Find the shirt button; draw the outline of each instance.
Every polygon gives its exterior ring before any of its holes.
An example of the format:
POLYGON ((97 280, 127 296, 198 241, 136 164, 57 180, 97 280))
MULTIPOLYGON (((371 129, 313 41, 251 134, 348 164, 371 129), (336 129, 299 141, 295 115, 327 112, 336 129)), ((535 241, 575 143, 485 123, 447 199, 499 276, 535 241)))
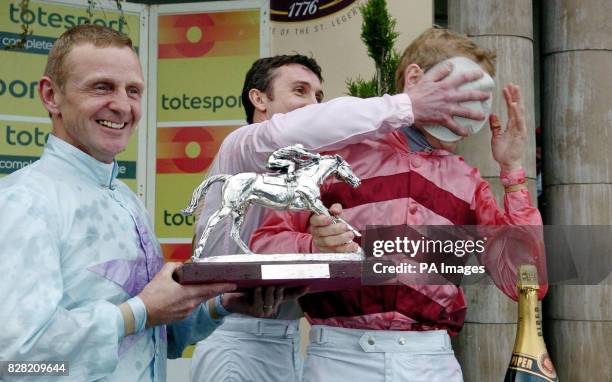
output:
POLYGON ((404 337, 400 337, 398 341, 399 344, 401 345, 405 345, 406 343, 406 339, 404 337))
POLYGON ((375 338, 373 337, 369 337, 368 340, 368 344, 370 345, 374 345, 375 343, 375 338))
POLYGON ((417 206, 413 204, 414 205, 411 205, 408 209, 408 210, 410 214, 415 214, 417 211, 417 206))

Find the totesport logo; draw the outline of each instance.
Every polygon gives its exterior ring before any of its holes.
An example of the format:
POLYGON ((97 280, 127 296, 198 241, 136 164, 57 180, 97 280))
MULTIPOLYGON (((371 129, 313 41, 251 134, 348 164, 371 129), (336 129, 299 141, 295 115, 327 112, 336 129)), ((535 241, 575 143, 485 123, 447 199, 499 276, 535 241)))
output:
POLYGON ((184 127, 162 128, 157 129, 157 174, 172 173, 202 173, 210 166, 224 138, 237 127, 231 126, 215 126, 213 127, 184 127))
POLYGON ((239 56, 258 55, 259 49, 260 28, 258 11, 245 11, 241 12, 229 12, 207 13, 163 16, 159 17, 158 55, 159 59, 190 58, 208 56, 239 56))

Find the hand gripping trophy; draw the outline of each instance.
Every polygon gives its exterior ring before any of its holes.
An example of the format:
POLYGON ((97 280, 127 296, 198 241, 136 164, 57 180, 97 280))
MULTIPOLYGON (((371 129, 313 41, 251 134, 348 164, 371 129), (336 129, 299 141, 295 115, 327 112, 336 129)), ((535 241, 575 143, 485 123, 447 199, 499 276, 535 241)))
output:
POLYGON ((360 180, 353 172, 350 165, 339 155, 324 155, 309 153, 300 143, 281 148, 272 153, 268 161, 267 168, 282 171, 278 173, 263 174, 251 173, 241 173, 234 175, 219 174, 206 179, 194 190, 190 204, 181 212, 185 215, 192 215, 209 188, 214 182, 224 182, 222 190, 222 206, 209 219, 192 257, 192 261, 196 262, 201 256, 208 237, 217 224, 225 217, 230 216, 233 223, 229 234, 246 254, 254 254, 240 237, 240 228, 247 210, 251 204, 282 210, 296 211, 309 210, 315 213, 329 216, 336 222, 343 222, 358 238, 361 234, 341 218, 331 215, 320 199, 320 187, 324 180, 331 175, 355 187, 360 186, 360 180))

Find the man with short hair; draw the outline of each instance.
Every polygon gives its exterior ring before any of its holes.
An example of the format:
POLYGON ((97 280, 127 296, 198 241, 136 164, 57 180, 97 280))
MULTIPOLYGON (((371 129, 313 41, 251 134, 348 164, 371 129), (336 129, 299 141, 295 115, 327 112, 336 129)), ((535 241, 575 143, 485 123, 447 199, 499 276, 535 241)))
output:
POLYGON ((166 356, 179 357, 186 345, 204 338, 222 322, 219 316, 226 310, 262 314, 262 304, 277 306, 280 300, 255 295, 251 305, 242 294, 226 293, 223 298, 211 299, 236 287, 230 284, 183 286, 173 281, 172 274, 180 263, 164 263, 160 246, 154 235, 150 218, 141 201, 123 182, 117 180, 118 168, 115 156, 124 150, 141 116, 141 98, 144 91, 144 82, 139 61, 129 37, 109 28, 93 25, 82 25, 68 30, 57 39, 50 53, 44 75, 39 82, 40 99, 52 118, 52 131, 40 160, 0 180, 0 279, 0 320, 3 324, 0 340, 0 359, 4 361, 43 361, 48 365, 61 361, 70 381, 165 381, 166 356))
MULTIPOLYGON (((266 172, 267 159, 276 149, 300 143, 306 150, 317 152, 332 150, 366 139, 378 139, 406 125, 436 123, 443 124, 460 135, 467 132, 451 118, 456 115, 483 120, 485 114, 460 106, 463 101, 480 101, 488 98, 488 94, 480 91, 460 91, 458 87, 482 76, 480 69, 454 79, 446 79, 451 67, 443 67, 426 76, 420 84, 405 94, 362 99, 351 97, 343 97, 321 104, 323 98, 321 70, 313 59, 300 55, 282 55, 257 60, 246 75, 242 97, 249 125, 237 129, 224 140, 215 159, 208 172, 208 176, 246 172, 266 172)), ((294 304, 282 304, 276 319, 256 319, 234 315, 226 318, 224 325, 206 340, 198 344, 192 358, 192 381, 299 381, 301 374, 301 358, 299 352, 298 318, 302 315, 294 304)), ((208 239, 204 252, 212 255, 235 254, 242 252, 228 235, 230 220, 219 222, 208 239)), ((211 215, 220 207, 221 189, 219 184, 214 184, 208 192, 196 230, 196 242, 200 237, 211 215)), ((264 209, 253 205, 246 214, 240 236, 247 241, 263 219, 264 209)))
MULTIPOLYGON (((401 128, 376 139, 366 139, 335 151, 351 165, 363 183, 355 190, 341 182, 332 180, 324 183, 321 189, 321 199, 334 215, 339 215, 362 232, 369 226, 482 225, 504 225, 541 226, 542 222, 538 209, 532 206, 521 163, 522 151, 527 134, 519 89, 510 83, 503 91, 509 115, 508 127, 502 131, 498 117, 491 115, 492 153, 501 170, 500 178, 505 187, 504 210, 499 208, 487 182, 482 179, 477 170, 452 153, 456 144, 436 138, 420 125, 408 123, 401 128)), ((416 276, 398 285, 364 286, 357 290, 314 293, 301 297, 300 305, 312 327, 303 376, 305 382, 367 380, 449 382, 462 381, 462 373, 451 346, 449 334, 454 335, 461 329, 467 308, 463 292, 454 284, 419 282, 416 276)), ((261 253, 291 253, 352 252, 357 249, 353 234, 344 223, 334 223, 330 217, 302 212, 268 211, 261 226, 251 237, 251 249, 261 253)), ((494 55, 463 36, 447 30, 433 28, 426 31, 407 48, 397 69, 398 87, 409 93, 421 84, 436 64, 456 56, 467 57, 494 76, 494 55)), ((518 254, 500 243, 498 251, 490 251, 480 257, 498 287, 511 298, 518 299, 515 284, 518 266, 522 262, 537 265, 541 276, 545 275, 545 257, 538 249, 518 254)), ((546 292, 544 281, 539 296, 546 292)), ((482 81, 493 81, 484 76, 482 81)))
MULTIPOLYGON (((250 153, 254 146, 263 141, 260 133, 267 133, 264 125, 256 131, 249 132, 250 128, 267 121, 274 116, 320 102, 323 98, 321 70, 314 59, 301 55, 283 55, 256 60, 246 75, 242 93, 242 102, 245 108, 246 118, 251 125, 240 128, 225 139, 209 171, 208 176, 222 173, 233 174, 249 171, 254 166, 259 173, 276 165, 282 165, 301 152, 311 156, 299 145, 291 146, 295 149, 284 150, 279 146, 270 146, 261 154, 250 153), (268 162, 268 155, 276 152, 283 162, 277 161, 268 162), (241 149, 248 150, 248 154, 242 153, 241 149)), ((214 382, 227 380, 244 381, 299 381, 301 373, 301 359, 298 326, 301 313, 296 303, 286 303, 280 306, 279 314, 273 319, 252 319, 246 316, 234 315, 226 317, 223 325, 205 340, 198 343, 192 357, 191 381, 206 381, 214 382)), ((228 221, 221 221, 209 237, 204 253, 212 255, 235 254, 242 252, 229 236, 228 221)), ((209 218, 220 206, 221 189, 216 183, 207 194, 202 213, 197 222, 195 244, 199 239, 209 218)), ((263 208, 253 205, 246 215, 241 236, 247 239, 258 224, 263 208)), ((266 305, 264 313, 271 312, 266 305)))

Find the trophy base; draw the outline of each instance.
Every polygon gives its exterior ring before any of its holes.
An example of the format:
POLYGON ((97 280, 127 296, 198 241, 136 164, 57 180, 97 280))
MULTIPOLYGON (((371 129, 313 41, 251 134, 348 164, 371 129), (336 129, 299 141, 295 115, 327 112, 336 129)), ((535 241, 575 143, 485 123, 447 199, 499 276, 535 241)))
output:
POLYGON ((248 290, 260 286, 309 287, 309 292, 355 289, 361 287, 363 255, 356 253, 322 253, 320 254, 289 254, 212 256, 185 263, 175 271, 175 278, 181 285, 225 282, 237 284, 238 290, 248 290))

